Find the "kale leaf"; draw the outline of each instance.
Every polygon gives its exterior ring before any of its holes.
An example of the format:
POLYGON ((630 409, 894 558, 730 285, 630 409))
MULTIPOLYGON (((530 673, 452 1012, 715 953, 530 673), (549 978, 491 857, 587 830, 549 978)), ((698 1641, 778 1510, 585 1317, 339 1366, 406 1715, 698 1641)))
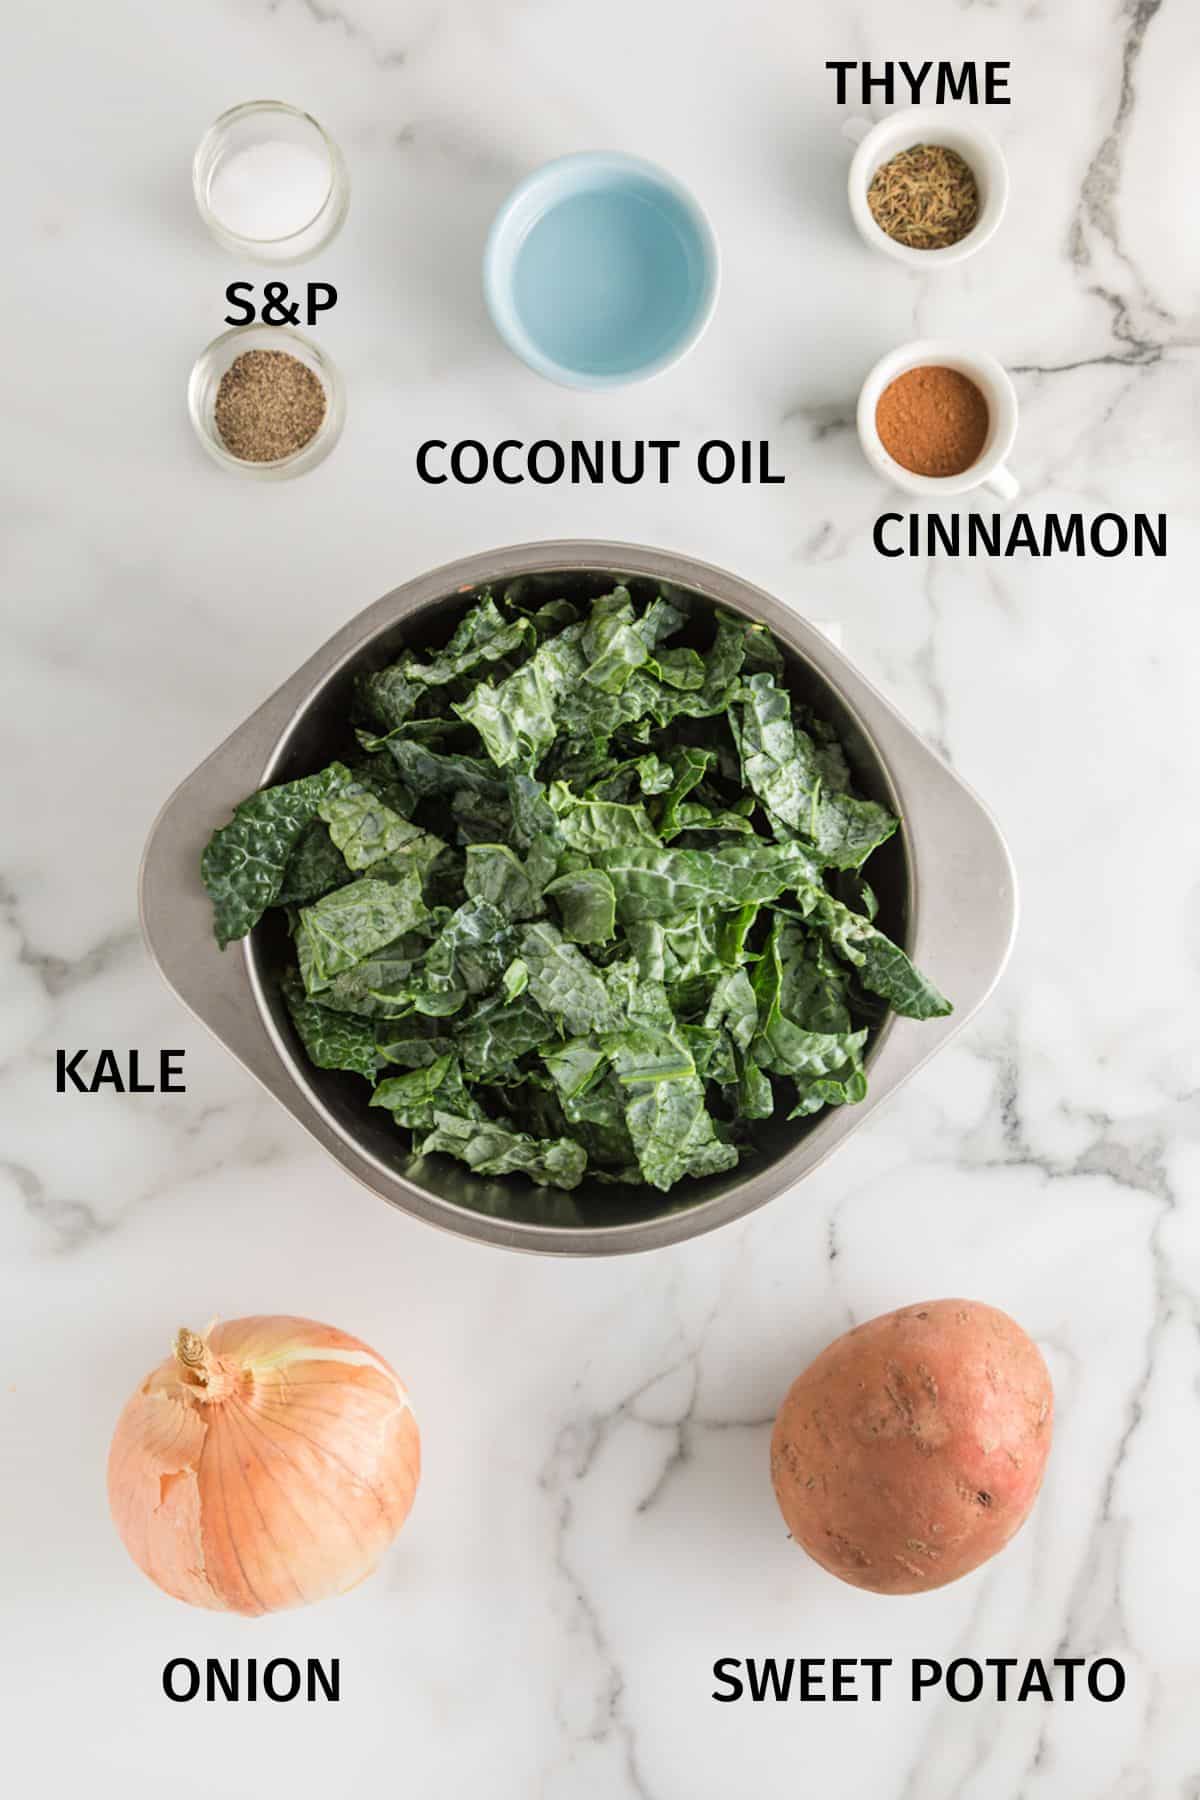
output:
POLYGON ((375 1029, 370 1020, 327 1009, 309 998, 296 971, 288 969, 280 983, 288 1011, 309 1061, 319 1068, 347 1070, 374 1081, 381 1058, 376 1045, 375 1029))
POLYGON ((215 831, 201 858, 201 877, 213 904, 215 936, 221 947, 247 934, 279 897, 289 861, 305 831, 317 815, 321 802, 352 779, 345 765, 335 762, 322 772, 257 792, 239 804, 230 823, 215 831))
POLYGON ((318 818, 313 820, 305 827, 288 860, 281 885, 273 903, 281 907, 307 905, 346 882, 346 864, 323 821, 318 818))
POLYGON ((588 1162, 585 1149, 571 1138, 538 1140, 495 1123, 437 1110, 432 1131, 413 1146, 419 1156, 439 1152, 455 1156, 480 1175, 526 1174, 535 1184, 571 1189, 579 1185, 588 1162))
POLYGON ((457 1058, 449 1052, 401 1076, 390 1076, 376 1088, 370 1105, 387 1109, 397 1124, 411 1130, 435 1130, 437 1110, 456 1113, 460 1117, 483 1121, 486 1116, 465 1087, 457 1058))
POLYGON ((545 893, 554 897, 561 911, 563 935, 570 941, 579 944, 604 944, 615 937, 616 898, 611 879, 601 870, 588 866, 566 873, 547 885, 545 893))
POLYGON ((394 811, 367 786, 352 783, 322 798, 317 811, 327 827, 330 839, 351 871, 359 872, 411 845, 425 835, 418 827, 394 811))
MULTIPOLYGON (((561 1197, 584 1180, 660 1191, 732 1168, 775 1112, 795 1120, 864 1098, 870 1036, 887 1006, 916 1019, 943 1016, 950 1005, 880 926, 877 901, 860 870, 900 823, 884 805, 859 793, 838 733, 791 693, 783 654, 765 627, 717 610, 707 631, 696 596, 622 580, 582 604, 556 591, 550 577, 530 577, 474 597, 447 642, 408 645, 392 664, 358 678, 342 758, 316 773, 253 794, 213 836, 200 865, 222 948, 277 908, 291 929, 294 962, 281 975, 282 994, 300 1044, 315 1067, 360 1075, 416 1155, 450 1155, 483 1178, 520 1175, 549 1193, 530 1203, 541 1217, 580 1219, 589 1201, 561 1197)), ((480 1187, 480 1206, 503 1210, 502 1188, 480 1187)))
POLYGON ((426 914, 415 870, 409 870, 403 880, 391 881, 363 876, 300 911, 295 940, 301 975, 309 995, 328 987, 336 976, 353 968, 412 927, 426 914))
POLYGON ((791 698, 767 671, 748 676, 738 690, 729 721, 740 752, 745 780, 767 809, 768 816, 812 843, 823 865, 856 870, 870 853, 894 833, 899 821, 878 803, 858 798, 831 783, 828 763, 823 774, 814 739, 793 723, 791 698))
POLYGON ((625 1120, 644 1179, 664 1192, 685 1176, 698 1177, 727 1169, 739 1161, 736 1147, 720 1139, 705 1104, 705 1091, 689 1050, 673 1030, 641 1025, 608 1037, 606 1047, 625 1098, 625 1120))

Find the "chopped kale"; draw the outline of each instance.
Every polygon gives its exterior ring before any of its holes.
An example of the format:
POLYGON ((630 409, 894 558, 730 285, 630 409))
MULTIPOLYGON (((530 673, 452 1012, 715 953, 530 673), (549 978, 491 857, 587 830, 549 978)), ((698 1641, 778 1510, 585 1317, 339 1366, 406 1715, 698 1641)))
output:
POLYGON ((765 628, 720 612, 706 633, 686 595, 619 584, 584 607, 516 582, 498 599, 485 592, 464 614, 449 641, 359 678, 343 758, 318 772, 250 796, 211 840, 200 865, 221 946, 246 935, 270 908, 285 909, 295 948, 281 990, 301 1046, 314 1066, 364 1078, 416 1155, 453 1155, 482 1177, 522 1174, 539 1186, 570 1190, 587 1178, 660 1190, 735 1166, 760 1119, 799 1118, 864 1098, 868 1039, 886 1005, 917 1020, 944 1015, 950 1005, 876 923, 877 902, 860 869, 899 824, 884 806, 855 792, 849 761, 834 729, 789 692, 783 655, 765 628))

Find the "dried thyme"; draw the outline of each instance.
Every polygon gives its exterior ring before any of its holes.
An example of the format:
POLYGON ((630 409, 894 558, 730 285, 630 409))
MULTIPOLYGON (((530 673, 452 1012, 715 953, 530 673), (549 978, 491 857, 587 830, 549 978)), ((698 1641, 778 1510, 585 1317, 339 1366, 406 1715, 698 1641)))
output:
POLYGON ((318 376, 298 358, 279 350, 248 350, 239 355, 222 377, 218 387, 214 413, 216 429, 225 448, 237 459, 261 464, 294 455, 312 440, 322 423, 326 409, 326 393, 318 376))
POLYGON ((918 250, 936 250, 956 244, 974 228, 980 211, 977 183, 969 165, 958 153, 942 146, 921 144, 898 153, 876 171, 867 194, 868 205, 877 225, 894 241, 918 250))

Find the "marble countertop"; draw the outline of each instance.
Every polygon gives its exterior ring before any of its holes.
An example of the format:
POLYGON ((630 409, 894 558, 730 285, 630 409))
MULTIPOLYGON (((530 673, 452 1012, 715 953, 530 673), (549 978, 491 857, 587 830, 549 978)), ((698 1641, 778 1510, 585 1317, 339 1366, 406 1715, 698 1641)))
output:
POLYGON ((858 0, 843 6, 629 0, 212 0, 183 10, 138 0, 63 9, 19 2, 5 36, 20 178, 10 192, 3 549, 7 576, 0 1259, 4 1752, 23 1795, 196 1799, 403 1793, 429 1800, 711 1800, 731 1794, 908 1800, 1155 1800, 1199 1794, 1200 1583, 1185 1541, 1200 1496, 1197 1058, 1196 449, 1200 252, 1193 221, 1199 16, 1184 0, 858 0), (1023 925, 1008 975, 972 1025, 801 1189, 742 1224, 667 1253, 577 1264, 522 1258, 451 1239, 393 1212, 347 1178, 172 999, 140 945, 134 879, 147 827, 174 784, 348 616, 409 575, 490 544, 578 534, 658 543, 728 566, 841 629, 846 651, 994 807, 1021 876, 1023 925), (260 1622, 185 1611, 135 1574, 107 1519, 102 1464, 117 1409, 180 1324, 262 1310, 328 1318, 379 1346, 411 1384, 427 1465, 413 1517, 381 1574, 340 1602, 260 1622), (787 1543, 766 1476, 770 1419, 790 1381, 827 1339, 882 1309, 956 1293, 1008 1309, 1044 1347, 1058 1390, 1057 1446, 1034 1518, 999 1561, 928 1597, 884 1601, 836 1583, 787 1543), (349 422, 334 457, 297 483, 237 482, 205 460, 183 404, 190 361, 223 324, 225 282, 247 274, 204 236, 189 195, 191 149, 220 109, 261 92, 311 107, 341 141, 354 188, 346 231, 304 274, 337 283, 339 305, 317 330, 347 379, 349 422), (478 297, 482 234, 514 180, 551 155, 605 145, 663 161, 703 198, 724 247, 725 282, 714 326, 685 364, 645 387, 592 397, 546 386, 499 347, 478 297), (1030 510, 1167 512, 1167 559, 881 560, 870 527, 891 497, 861 461, 851 416, 866 367, 903 338, 939 333, 978 341, 1013 371, 1023 415, 1013 463, 1030 510), (958 271, 913 277, 862 247, 844 205, 845 149, 826 58, 1009 59, 1013 105, 988 115, 1011 160, 1011 212, 994 244, 958 271), (719 1656, 1067 1656, 1120 1657, 1129 1687, 1117 1705, 911 1703, 900 1688, 876 1707, 715 1705, 711 1664, 719 1656), (422 487, 413 450, 427 436, 769 438, 784 486, 422 487), (159 1687, 166 1659, 339 1655, 339 1707, 170 1706, 159 1687), (185 1096, 55 1094, 57 1048, 186 1048, 185 1096))

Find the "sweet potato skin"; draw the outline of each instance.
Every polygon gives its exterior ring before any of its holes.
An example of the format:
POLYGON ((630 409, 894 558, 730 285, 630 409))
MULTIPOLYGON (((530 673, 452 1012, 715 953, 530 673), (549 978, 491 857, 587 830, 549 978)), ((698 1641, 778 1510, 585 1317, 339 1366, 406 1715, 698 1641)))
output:
POLYGON ((1040 1488, 1052 1437, 1053 1395, 1049 1373, 1037 1346, 1007 1314, 979 1302, 947 1298, 900 1309, 872 1319, 832 1342, 794 1382, 776 1416, 771 1449, 772 1481, 790 1535, 826 1570, 853 1585, 883 1594, 921 1593, 956 1580, 999 1552, 1025 1520, 1040 1488))

